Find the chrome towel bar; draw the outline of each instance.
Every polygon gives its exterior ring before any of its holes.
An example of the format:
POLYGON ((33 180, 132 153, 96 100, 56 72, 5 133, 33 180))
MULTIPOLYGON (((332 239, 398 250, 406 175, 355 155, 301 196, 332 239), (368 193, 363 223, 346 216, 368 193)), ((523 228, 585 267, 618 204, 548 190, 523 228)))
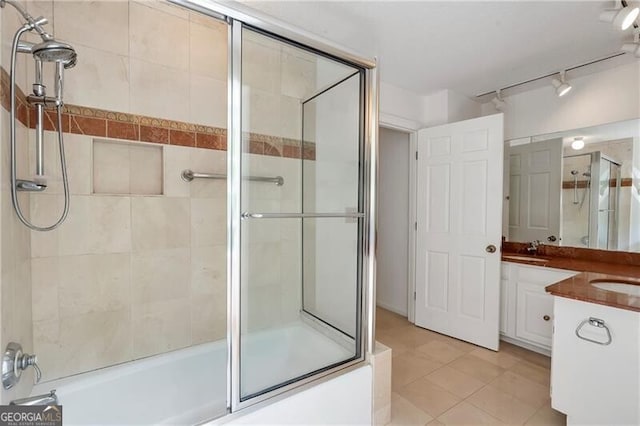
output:
MULTIPOLYGON (((227 178, 226 174, 206 173, 202 173, 194 172, 190 169, 182 170, 181 176, 184 181, 190 182, 194 179, 225 179, 227 178)), ((284 186, 284 178, 281 176, 270 177, 254 176, 246 176, 242 179, 251 181, 262 182, 274 183, 278 186, 284 186)))
POLYGON ((612 340, 612 336, 608 326, 606 325, 604 320, 593 317, 589 317, 591 318, 586 319, 579 324, 575 331, 577 337, 586 341, 594 343, 605 346, 611 344, 612 340), (580 332, 585 325, 589 325, 598 328, 602 328, 606 331, 607 339, 608 340, 602 341, 595 340, 581 335, 580 332))
POLYGON ((242 219, 267 219, 298 218, 363 218, 365 214, 356 212, 354 213, 255 213, 243 212, 241 215, 242 219))

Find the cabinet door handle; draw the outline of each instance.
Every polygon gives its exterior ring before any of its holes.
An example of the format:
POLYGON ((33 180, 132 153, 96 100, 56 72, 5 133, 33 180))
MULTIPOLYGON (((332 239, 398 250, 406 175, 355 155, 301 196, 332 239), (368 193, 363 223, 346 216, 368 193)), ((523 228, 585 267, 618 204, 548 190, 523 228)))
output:
POLYGON ((575 331, 576 336, 583 340, 587 341, 601 345, 609 345, 612 341, 612 337, 609 329, 606 324, 604 320, 593 317, 583 320, 578 326, 575 331), (587 324, 594 327, 598 328, 602 328, 606 331, 607 337, 607 341, 599 341, 588 338, 580 335, 581 329, 587 324))
POLYGON ((548 315, 544 315, 543 318, 544 321, 548 321, 550 320, 550 316, 548 315))

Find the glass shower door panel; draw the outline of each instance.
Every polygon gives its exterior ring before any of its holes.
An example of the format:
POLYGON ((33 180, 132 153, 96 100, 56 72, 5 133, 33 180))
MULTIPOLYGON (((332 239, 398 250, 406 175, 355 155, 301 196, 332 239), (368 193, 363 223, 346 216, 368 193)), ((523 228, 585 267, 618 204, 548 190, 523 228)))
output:
POLYGON ((597 215, 598 225, 597 240, 599 249, 607 249, 609 244, 609 227, 610 205, 610 171, 609 162, 601 158, 600 163, 600 172, 598 184, 598 210, 597 215))
POLYGON ((359 208, 359 168, 360 86, 358 82, 345 84, 357 69, 246 28, 242 32, 242 137, 240 202, 242 211, 240 261, 240 400, 245 401, 353 359, 356 354, 355 324, 358 302, 359 220, 322 216, 317 213, 342 214, 359 208), (302 302, 307 268, 313 269, 313 282, 335 281, 341 285, 332 302, 326 292, 315 293, 321 305, 340 310, 352 338, 304 312, 302 302), (313 100, 334 89, 339 83, 356 92, 340 100, 328 96, 334 103, 320 106, 317 120, 307 121, 305 104, 319 106, 313 100), (322 137, 303 141, 303 126, 314 125, 314 134, 322 137), (348 103, 350 115, 345 114, 340 102, 348 103), (309 186, 307 179, 316 179, 323 184, 309 186), (340 252, 340 259, 331 257, 340 252))
MULTIPOLYGON (((303 155, 303 212, 322 212, 347 215, 361 211, 361 201, 359 197, 360 155, 360 74, 356 72, 347 78, 303 103, 303 135, 304 149, 310 151, 308 155, 303 155)), ((304 238, 303 245, 304 260, 303 265, 303 312, 338 330, 346 336, 355 339, 358 326, 356 321, 357 287, 352 284, 358 281, 356 274, 358 263, 358 219, 354 217, 337 220, 304 220, 303 229, 304 238)))

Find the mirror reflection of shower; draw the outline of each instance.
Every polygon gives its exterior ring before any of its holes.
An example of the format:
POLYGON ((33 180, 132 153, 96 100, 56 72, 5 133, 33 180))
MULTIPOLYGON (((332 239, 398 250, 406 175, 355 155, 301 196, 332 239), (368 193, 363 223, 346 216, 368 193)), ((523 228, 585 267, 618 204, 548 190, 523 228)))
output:
POLYGON ((572 191, 571 204, 564 202, 562 214, 563 232, 563 241, 564 245, 614 250, 618 248, 619 205, 621 181, 621 162, 615 160, 599 151, 580 154, 563 156, 564 170, 568 170, 572 180, 563 184, 563 189, 572 191))
POLYGON ((72 46, 55 40, 43 27, 48 21, 43 17, 34 18, 23 9, 17 2, 10 0, 0 0, 0 7, 4 8, 7 4, 15 8, 22 16, 26 22, 17 31, 13 37, 11 55, 10 84, 10 118, 11 192, 13 206, 20 221, 32 230, 41 231, 49 231, 55 229, 66 219, 69 209, 69 189, 63 139, 62 122, 64 70, 76 65, 77 55, 72 46), (56 222, 48 226, 38 226, 31 223, 23 214, 18 201, 17 191, 40 192, 46 190, 47 186, 44 163, 44 109, 55 109, 57 114, 57 132, 64 193, 64 207, 62 213, 56 222), (33 180, 17 179, 16 162, 16 65, 18 53, 27 53, 33 56, 35 64, 35 81, 32 86, 34 92, 26 97, 30 106, 34 106, 36 115, 35 135, 36 145, 35 154, 36 160, 35 175, 33 180), (53 96, 47 95, 47 89, 43 82, 43 62, 51 62, 55 64, 55 76, 53 96), (29 32, 36 32, 43 41, 37 44, 21 40, 22 36, 29 32))

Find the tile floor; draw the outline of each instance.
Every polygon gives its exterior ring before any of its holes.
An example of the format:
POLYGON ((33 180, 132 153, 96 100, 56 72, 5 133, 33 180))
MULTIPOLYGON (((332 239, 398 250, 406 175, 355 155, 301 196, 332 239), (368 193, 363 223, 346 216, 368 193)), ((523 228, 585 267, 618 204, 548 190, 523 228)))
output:
POLYGON ((550 377, 550 358, 504 342, 497 353, 480 347, 414 326, 401 316, 379 308, 377 312, 376 339, 393 349, 392 379, 392 410, 391 425, 479 425, 483 424, 536 425, 565 425, 565 416, 551 408, 549 395, 550 377))

